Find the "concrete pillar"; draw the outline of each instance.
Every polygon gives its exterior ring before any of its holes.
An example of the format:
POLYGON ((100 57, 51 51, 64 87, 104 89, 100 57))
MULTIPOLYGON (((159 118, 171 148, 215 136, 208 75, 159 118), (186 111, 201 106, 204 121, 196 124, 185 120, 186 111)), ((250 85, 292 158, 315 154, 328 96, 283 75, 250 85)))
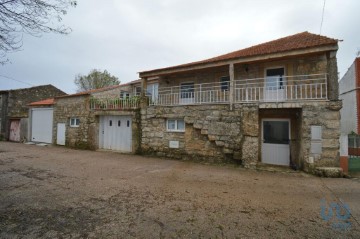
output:
POLYGON ((327 69, 328 77, 327 75, 328 93, 328 99, 331 100, 338 100, 339 96, 338 81, 338 69, 337 64, 336 51, 332 51, 327 53, 327 69))
POLYGON ((232 63, 230 63, 229 68, 230 85, 229 93, 230 109, 231 111, 233 108, 233 104, 235 99, 234 95, 235 97, 234 80, 234 64, 232 63))

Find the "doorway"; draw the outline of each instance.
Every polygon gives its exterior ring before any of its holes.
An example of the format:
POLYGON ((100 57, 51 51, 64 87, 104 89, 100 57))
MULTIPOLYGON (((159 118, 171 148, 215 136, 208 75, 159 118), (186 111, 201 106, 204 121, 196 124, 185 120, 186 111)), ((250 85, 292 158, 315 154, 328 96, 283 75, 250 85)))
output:
POLYGON ((290 165, 290 119, 262 119, 262 162, 268 164, 288 166, 290 165))

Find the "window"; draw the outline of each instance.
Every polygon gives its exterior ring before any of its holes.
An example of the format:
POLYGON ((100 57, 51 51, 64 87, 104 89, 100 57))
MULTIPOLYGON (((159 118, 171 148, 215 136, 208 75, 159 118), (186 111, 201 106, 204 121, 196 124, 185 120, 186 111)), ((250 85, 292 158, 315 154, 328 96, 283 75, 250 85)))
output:
POLYGON ((267 89, 274 90, 280 89, 284 89, 284 72, 285 72, 284 68, 275 68, 273 69, 267 69, 266 72, 266 85, 267 89))
POLYGON ((156 101, 156 100, 158 97, 158 83, 154 83, 152 84, 148 84, 147 86, 147 90, 146 94, 152 101, 156 101))
POLYGON ((136 86, 135 89, 135 94, 136 96, 140 96, 141 94, 141 86, 136 86))
POLYGON ((70 118, 70 127, 79 127, 80 123, 80 119, 78 118, 70 118))
POLYGON ((182 83, 180 87, 181 94, 181 98, 194 98, 194 83, 182 83))
POLYGON ((229 76, 224 76, 220 78, 221 90, 223 91, 227 91, 229 90, 230 78, 229 76))
POLYGON ((130 122, 131 121, 127 120, 127 127, 130 127, 130 122))
POLYGON ((118 120, 118 127, 121 127, 121 120, 118 120))
POLYGON ((129 92, 123 91, 121 92, 120 93, 120 99, 125 99, 130 97, 130 96, 129 92))
POLYGON ((185 130, 185 123, 183 119, 168 119, 167 122, 167 131, 174 132, 184 132, 185 130))

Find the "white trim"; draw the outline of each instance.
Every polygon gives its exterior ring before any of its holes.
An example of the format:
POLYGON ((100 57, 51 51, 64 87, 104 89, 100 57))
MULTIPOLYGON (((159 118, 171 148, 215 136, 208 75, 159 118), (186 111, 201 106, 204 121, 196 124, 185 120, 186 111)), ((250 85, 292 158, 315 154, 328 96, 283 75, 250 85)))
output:
POLYGON ((80 123, 80 119, 77 117, 70 117, 69 122, 69 126, 74 128, 79 127, 80 123), (73 118, 75 120, 75 124, 72 124, 71 122, 73 118), (78 120, 79 124, 76 124, 78 120))
POLYGON ((184 119, 176 118, 177 119, 170 118, 166 120, 166 128, 167 132, 185 132, 185 123, 184 119), (169 129, 168 125, 168 121, 170 120, 174 120, 175 121, 175 125, 176 129, 169 129), (184 123, 184 129, 180 129, 179 131, 178 127, 178 121, 183 121, 184 123))
MULTIPOLYGON (((263 132, 264 134, 263 122, 266 121, 278 121, 289 122, 289 142, 291 139, 291 119, 289 118, 263 118, 261 122, 261 136, 262 142, 264 141, 263 132)), ((290 145, 290 142, 289 143, 290 145)))

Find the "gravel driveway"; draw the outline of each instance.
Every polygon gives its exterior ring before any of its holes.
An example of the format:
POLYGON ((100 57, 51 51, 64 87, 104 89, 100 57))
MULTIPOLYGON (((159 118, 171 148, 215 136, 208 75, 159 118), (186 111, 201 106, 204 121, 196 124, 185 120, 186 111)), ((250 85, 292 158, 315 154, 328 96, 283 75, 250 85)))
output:
POLYGON ((84 151, 52 146, 44 147, 5 142, 0 142, 0 238, 7 238, 360 238, 360 179, 336 179, 320 178, 293 171, 276 172, 248 170, 232 165, 206 165, 188 162, 121 154, 112 152, 102 152, 84 151))

